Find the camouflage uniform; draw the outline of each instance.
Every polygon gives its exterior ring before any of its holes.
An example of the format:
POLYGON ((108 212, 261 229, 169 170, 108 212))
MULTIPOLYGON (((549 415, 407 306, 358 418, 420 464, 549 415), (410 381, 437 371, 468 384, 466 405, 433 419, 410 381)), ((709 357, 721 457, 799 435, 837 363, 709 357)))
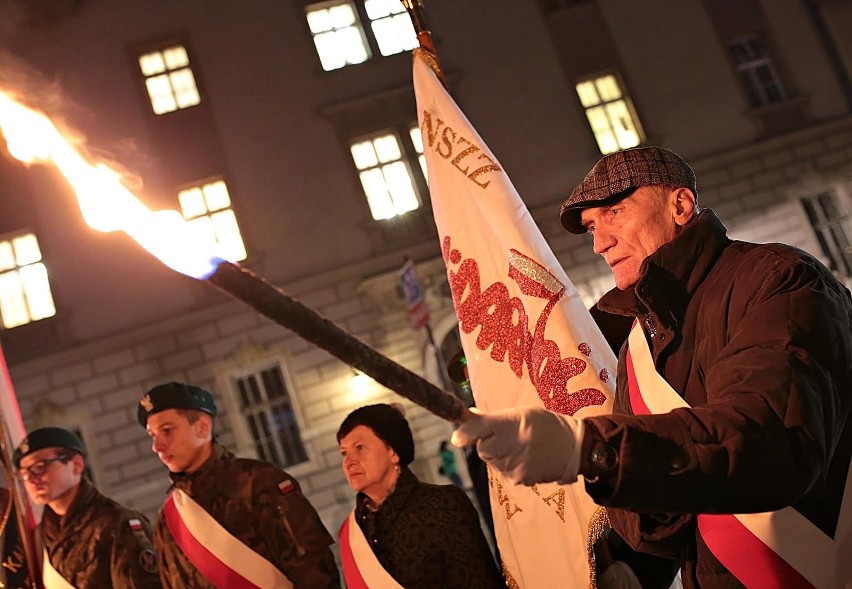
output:
MULTIPOLYGON (((212 454, 199 469, 189 474, 171 474, 173 488, 183 490, 232 535, 281 570, 297 589, 324 589, 340 587, 337 567, 329 547, 333 542, 312 506, 302 494, 296 481, 283 471, 270 463, 238 458, 213 441, 212 454)), ((174 541, 161 511, 158 518, 153 542, 160 560, 162 587, 172 589, 201 589, 214 588, 189 561, 174 541)))
POLYGON ((38 529, 52 565, 69 583, 78 589, 102 589, 111 587, 125 589, 160 588, 155 552, 152 547, 149 523, 141 514, 126 508, 100 493, 87 479, 83 477, 66 515, 62 517, 46 506, 38 529))

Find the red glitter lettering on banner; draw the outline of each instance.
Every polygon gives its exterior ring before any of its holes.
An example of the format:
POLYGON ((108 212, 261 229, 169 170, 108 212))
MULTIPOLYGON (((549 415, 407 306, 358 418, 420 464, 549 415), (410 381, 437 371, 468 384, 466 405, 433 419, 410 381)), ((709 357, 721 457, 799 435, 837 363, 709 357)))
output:
MULTIPOLYGON (((508 287, 503 282, 496 282, 483 290, 478 263, 472 258, 464 259, 460 251, 452 248, 449 235, 442 240, 442 254, 448 269, 448 277, 454 304, 460 323, 460 329, 465 333, 472 333, 477 327, 481 328, 476 340, 477 347, 484 351, 491 347, 490 358, 501 363, 508 357, 509 367, 518 378, 523 378, 523 364, 527 365, 530 380, 546 409, 571 416, 583 407, 604 404, 605 395, 596 388, 588 388, 568 393, 568 381, 583 372, 587 365, 584 360, 574 357, 562 358, 561 350, 556 342, 545 337, 545 331, 550 314, 564 293, 564 287, 554 293, 510 265, 509 277, 516 281, 525 295, 546 299, 547 303, 536 321, 534 331, 530 333, 529 318, 521 298, 510 296, 508 287)), ((585 353, 584 346, 591 352, 586 343, 580 345, 580 351, 585 353)))

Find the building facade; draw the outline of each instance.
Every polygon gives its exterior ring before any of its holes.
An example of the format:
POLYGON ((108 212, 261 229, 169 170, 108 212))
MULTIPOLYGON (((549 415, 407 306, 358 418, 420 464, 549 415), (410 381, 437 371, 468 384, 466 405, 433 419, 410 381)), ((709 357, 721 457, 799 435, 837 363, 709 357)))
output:
MULTIPOLYGON (((441 366, 457 349, 456 325, 431 211, 411 81, 412 31, 398 0, 271 1, 195 0, 8 0, 0 3, 0 87, 62 122, 92 160, 107 162, 124 174, 124 183, 151 209, 179 209, 199 235, 395 361, 444 387, 441 366), (398 276, 405 256, 417 261, 439 359, 425 330, 411 327, 398 276)), ((851 1, 845 0, 469 0, 426 0, 427 15, 450 90, 511 177, 561 262, 590 305, 613 284, 607 268, 592 251, 590 239, 566 234, 558 225, 560 204, 602 153, 643 144, 668 146, 692 163, 698 176, 700 205, 714 209, 736 238, 790 243, 813 253, 843 276, 852 275, 852 82, 851 1)), ((135 404, 148 387, 173 379, 212 389, 222 410, 216 426, 219 438, 238 453, 278 462, 298 478, 330 530, 337 530, 354 501, 342 473, 334 433, 347 413, 362 404, 402 400, 418 442, 414 471, 426 480, 449 482, 438 477, 438 446, 453 427, 356 373, 343 363, 204 283, 167 268, 122 232, 98 232, 85 222, 72 190, 53 166, 24 166, 3 149, 0 169, 0 339, 27 428, 56 425, 78 429, 90 449, 94 479, 105 492, 153 516, 168 486, 167 476, 135 418, 135 404)))

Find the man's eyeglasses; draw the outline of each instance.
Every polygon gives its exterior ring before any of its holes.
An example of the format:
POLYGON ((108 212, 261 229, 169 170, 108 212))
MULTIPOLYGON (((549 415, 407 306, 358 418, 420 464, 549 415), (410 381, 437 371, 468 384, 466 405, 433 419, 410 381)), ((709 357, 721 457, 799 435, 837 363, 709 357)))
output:
POLYGON ((27 481, 34 477, 40 477, 45 474, 49 465, 54 462, 61 461, 66 464, 70 458, 68 455, 58 455, 58 456, 48 459, 38 461, 27 467, 23 467, 19 469, 18 474, 22 480, 27 481))

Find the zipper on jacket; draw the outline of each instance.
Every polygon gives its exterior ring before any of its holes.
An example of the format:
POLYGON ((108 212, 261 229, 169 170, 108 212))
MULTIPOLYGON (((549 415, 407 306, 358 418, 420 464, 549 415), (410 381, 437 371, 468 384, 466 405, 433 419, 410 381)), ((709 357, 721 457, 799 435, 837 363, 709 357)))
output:
POLYGON ((655 338, 657 334, 657 330, 652 317, 650 314, 644 316, 643 320, 647 329, 648 334, 650 338, 655 338))
POLYGON ((291 540, 296 549, 297 555, 299 557, 306 555, 306 550, 302 545, 294 532, 285 512, 283 508, 277 504, 276 508, 283 522, 285 531, 290 537, 291 540))

